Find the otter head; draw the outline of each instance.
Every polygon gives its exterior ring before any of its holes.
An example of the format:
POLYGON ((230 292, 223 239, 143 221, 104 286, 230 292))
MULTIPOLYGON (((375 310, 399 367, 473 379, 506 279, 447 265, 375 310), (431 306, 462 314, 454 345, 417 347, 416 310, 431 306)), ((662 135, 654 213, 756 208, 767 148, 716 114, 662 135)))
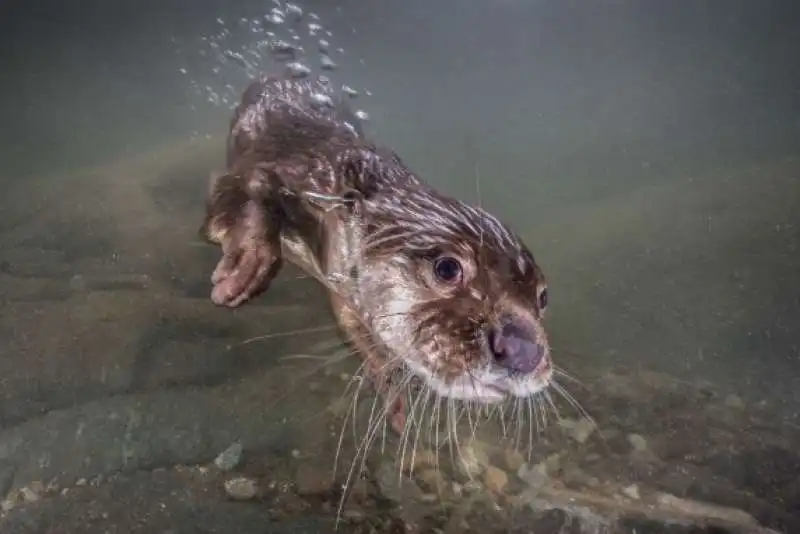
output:
POLYGON ((361 205, 362 233, 355 284, 362 316, 375 342, 382 346, 389 364, 401 364, 441 396, 490 403, 536 395, 550 385, 552 370, 548 340, 542 321, 547 305, 547 287, 543 273, 524 244, 507 226, 485 211, 439 194, 409 175, 403 185, 365 198, 361 205))

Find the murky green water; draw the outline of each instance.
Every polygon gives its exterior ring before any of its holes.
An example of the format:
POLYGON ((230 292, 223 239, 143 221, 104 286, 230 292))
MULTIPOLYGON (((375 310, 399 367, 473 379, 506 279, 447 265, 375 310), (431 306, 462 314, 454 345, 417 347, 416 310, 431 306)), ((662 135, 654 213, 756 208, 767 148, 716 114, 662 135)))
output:
MULTIPOLYGON (((798 412, 800 285, 797 215, 800 210, 800 87, 794 67, 800 27, 789 3, 706 2, 661 4, 612 1, 597 4, 505 1, 452 5, 448 2, 303 3, 320 15, 339 62, 338 80, 373 92, 359 100, 371 118, 367 133, 396 149, 428 182, 497 213, 525 236, 550 280, 552 306, 548 321, 560 364, 591 385, 614 372, 656 372, 686 382, 706 382, 719 398, 735 399, 773 421, 770 433, 791 432, 798 412)), ((41 479, 74 480, 126 467, 200 462, 237 439, 280 457, 304 448, 327 423, 312 423, 344 390, 339 374, 353 371, 347 362, 307 377, 319 360, 280 360, 292 354, 341 350, 320 288, 291 270, 260 300, 237 311, 216 310, 208 300, 208 278, 218 252, 196 241, 208 173, 221 166, 228 111, 205 101, 206 85, 219 93, 227 82, 239 91, 245 76, 228 63, 216 78, 202 37, 219 31, 218 15, 242 45, 254 39, 237 19, 268 12, 263 3, 173 2, 89 3, 78 11, 50 1, 31 8, 12 2, 3 7, 0 29, 8 44, 0 89, 5 109, 0 147, 3 222, 0 226, 0 426, 0 461, 16 465, 4 490, 41 479), (120 402, 113 414, 155 406, 133 422, 90 439, 35 431, 36 422, 53 410, 78 410, 120 402), (305 423, 266 432, 289 419, 305 423), (123 436, 147 429, 130 443, 123 436), (200 94, 190 91, 189 80, 199 83, 200 94)), ((638 393, 609 412, 643 428, 651 426, 653 398, 638 393)), ((797 508, 785 484, 764 499, 780 509, 797 508)), ((744 447, 733 438, 716 446, 744 447)), ((798 446, 787 433, 786 449, 798 446)), ((774 470, 792 469, 788 459, 774 470)))

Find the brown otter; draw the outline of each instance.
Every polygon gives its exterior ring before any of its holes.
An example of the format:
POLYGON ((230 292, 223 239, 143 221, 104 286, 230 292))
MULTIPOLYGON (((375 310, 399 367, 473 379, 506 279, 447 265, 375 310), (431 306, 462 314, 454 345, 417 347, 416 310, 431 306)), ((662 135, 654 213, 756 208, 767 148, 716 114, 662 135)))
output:
POLYGON ((387 400, 387 415, 394 430, 401 431, 406 423, 404 399, 387 378, 390 371, 402 367, 440 396, 495 404, 510 398, 532 398, 551 383, 550 350, 542 319, 547 303, 546 281, 532 254, 515 233, 488 212, 441 194, 421 181, 395 153, 366 141, 346 107, 336 104, 329 83, 323 79, 287 79, 265 75, 248 86, 230 124, 226 172, 212 179, 203 234, 222 247, 223 255, 212 276, 212 299, 215 304, 236 307, 266 288, 286 258, 328 287, 334 314, 350 341, 364 358, 366 373, 387 400))

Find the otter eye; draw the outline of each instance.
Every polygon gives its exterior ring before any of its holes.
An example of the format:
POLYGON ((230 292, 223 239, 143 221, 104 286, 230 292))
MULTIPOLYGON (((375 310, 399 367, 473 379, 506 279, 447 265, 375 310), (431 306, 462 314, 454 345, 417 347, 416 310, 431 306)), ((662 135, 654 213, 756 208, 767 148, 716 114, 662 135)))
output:
POLYGON ((540 292, 538 296, 538 300, 539 310, 543 310, 547 307, 548 303, 548 291, 546 287, 540 291, 540 292))
POLYGON ((462 275, 462 267, 458 260, 451 257, 443 257, 436 260, 434 264, 434 271, 437 277, 442 281, 450 283, 457 282, 459 281, 462 275))

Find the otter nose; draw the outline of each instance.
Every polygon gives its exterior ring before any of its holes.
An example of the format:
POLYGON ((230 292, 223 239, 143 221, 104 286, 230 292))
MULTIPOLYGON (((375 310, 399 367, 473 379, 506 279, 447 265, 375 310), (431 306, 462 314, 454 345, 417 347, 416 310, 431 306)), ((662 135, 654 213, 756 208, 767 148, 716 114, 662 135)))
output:
POLYGON ((489 335, 490 345, 496 364, 510 371, 522 373, 530 373, 534 371, 544 356, 545 351, 544 346, 538 343, 532 329, 524 328, 513 322, 508 322, 501 327, 493 329, 489 335))

